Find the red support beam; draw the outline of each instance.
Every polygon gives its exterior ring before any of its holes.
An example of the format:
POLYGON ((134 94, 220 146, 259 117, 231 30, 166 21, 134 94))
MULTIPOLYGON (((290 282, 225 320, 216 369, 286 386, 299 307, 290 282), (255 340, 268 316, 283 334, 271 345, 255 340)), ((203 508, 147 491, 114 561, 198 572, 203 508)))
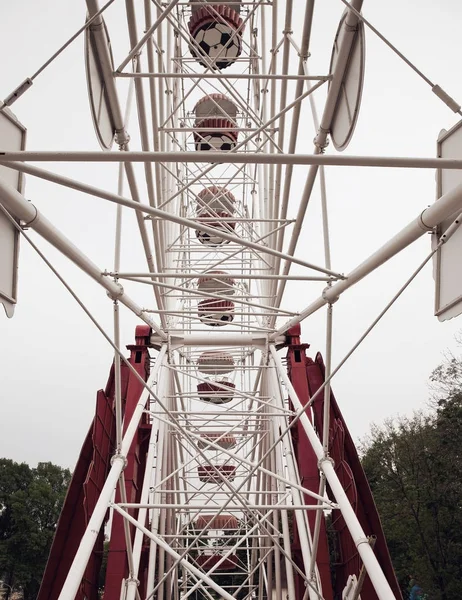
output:
MULTIPOLYGON (((307 367, 308 359, 306 355, 308 344, 302 344, 300 340, 300 324, 288 331, 287 336, 287 363, 288 375, 301 402, 305 405, 310 400, 309 386, 307 376, 307 367)), ((293 441, 296 459, 302 485, 318 494, 320 481, 317 459, 300 421, 292 428, 293 441)), ((333 600, 332 586, 328 545, 325 521, 322 520, 318 551, 318 566, 322 588, 322 593, 325 600, 333 600)), ((296 525, 294 520, 294 538, 292 549, 297 564, 303 570, 299 537, 296 525)), ((302 600, 306 589, 302 578, 297 574, 296 579, 296 588, 297 600, 302 600)), ((313 535, 316 516, 316 511, 306 511, 311 532, 313 535)), ((311 497, 305 496, 305 503, 311 503, 311 497)), ((307 414, 311 421, 311 415, 308 410, 307 414)))
MULTIPOLYGON (((381 567, 396 598, 401 600, 402 596, 394 571, 376 505, 354 443, 333 393, 331 392, 330 403, 329 453, 334 462, 336 472, 351 503, 366 535, 375 537, 374 551, 381 567)), ((339 511, 334 511, 332 518, 332 525, 335 532, 338 557, 335 565, 336 579, 336 593, 341 595, 349 575, 359 575, 362 563, 351 536, 339 511)), ((325 381, 325 368, 322 356, 318 353, 315 360, 308 359, 307 374, 310 395, 313 396, 325 381)), ((313 403, 314 424, 318 432, 323 430, 324 399, 321 394, 313 403)), ((362 598, 375 600, 377 596, 368 576, 366 576, 362 590, 362 598)))
MULTIPOLYGON (((114 369, 112 365, 105 390, 97 393, 95 415, 79 456, 61 513, 37 600, 57 600, 110 468, 110 460, 115 450, 114 369)), ((128 573, 122 522, 117 514, 113 520, 107 567, 105 600, 119 600, 122 580, 128 573)), ((127 466, 124 472, 128 500, 135 503, 138 499, 145 468, 145 462, 151 424, 143 417, 127 457, 127 466)), ((104 529, 107 517, 96 542, 75 600, 98 600, 98 595, 104 546, 104 529)), ((143 325, 136 328, 134 345, 128 347, 130 354, 129 362, 145 381, 148 377, 150 365, 148 346, 151 333, 149 327, 143 325)), ((121 361, 121 391, 125 428, 129 421, 141 394, 143 387, 125 363, 121 361)), ((146 569, 146 561, 142 559, 142 568, 146 569)), ((141 578, 141 592, 145 574, 141 578)))
MULTIPOLYGON (((114 513, 112 523, 104 593, 105 600, 120 600, 121 581, 129 576, 123 518, 118 513, 114 513)), ((146 463, 147 448, 151 426, 144 415, 136 433, 127 456, 127 463, 124 472, 126 498, 129 503, 139 502, 146 463)), ((146 344, 149 339, 149 326, 139 326, 136 330, 136 344, 127 347, 130 352, 129 362, 145 381, 149 374, 149 357, 148 348, 146 344)), ((124 433, 130 421, 143 389, 142 385, 132 372, 129 372, 126 393, 123 399, 124 423, 124 433)), ((116 502, 122 501, 119 487, 116 492, 116 502)), ((134 536, 134 527, 130 525, 130 532, 132 544, 134 536)))

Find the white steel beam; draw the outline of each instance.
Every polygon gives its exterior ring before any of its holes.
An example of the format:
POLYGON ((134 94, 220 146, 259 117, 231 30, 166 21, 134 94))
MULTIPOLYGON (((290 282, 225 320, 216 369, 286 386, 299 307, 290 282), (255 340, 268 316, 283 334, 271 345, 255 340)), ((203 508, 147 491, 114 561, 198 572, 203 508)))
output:
POLYGON ((300 315, 288 321, 277 330, 272 336, 274 337, 282 335, 289 329, 303 320, 326 304, 331 304, 337 301, 343 292, 354 285, 426 233, 430 232, 439 224, 452 215, 459 214, 462 209, 462 184, 460 184, 440 198, 431 206, 426 209, 391 239, 368 258, 347 275, 345 279, 325 289, 322 295, 305 309, 301 311, 300 315))
MULTIPOLYGON (((313 510, 319 510, 324 511, 325 507, 318 504, 311 505, 303 504, 296 505, 292 504, 250 504, 235 506, 229 504, 225 505, 212 504, 191 504, 189 507, 184 504, 164 503, 129 503, 117 502, 118 506, 129 509, 133 508, 150 509, 170 508, 180 511, 190 511, 191 509, 195 511, 209 510, 213 507, 214 510, 226 509, 226 511, 235 511, 240 512, 266 510, 275 510, 280 511, 285 510, 290 511, 313 510)), ((221 490, 218 494, 225 494, 221 490)), ((239 492, 241 495, 243 492, 239 492)))
MULTIPOLYGON (((169 212, 157 209, 151 206, 144 205, 134 201, 80 182, 32 167, 24 165, 23 167, 18 166, 17 170, 30 173, 53 182, 97 196, 133 209, 138 212, 142 212, 197 230, 204 231, 226 240, 234 242, 240 245, 257 251, 291 261, 307 268, 322 272, 337 278, 343 278, 343 275, 330 271, 294 257, 291 257, 284 253, 279 252, 261 244, 256 243, 208 226, 201 224, 194 220, 188 219, 169 212)), ((116 162, 121 162, 126 153, 115 154, 120 159, 116 162)), ((175 153, 158 153, 167 156, 175 153)), ((28 220, 33 221, 33 216, 28 220)), ((0 155, 3 161, 2 152, 0 155)), ((103 154, 113 154, 108 152, 103 154)), ((147 155, 152 153, 142 153, 147 155)), ((30 206, 30 203, 25 202, 30 206)))
MULTIPOLYGON (((125 128, 125 124, 117 91, 114 78, 112 74, 112 59, 103 28, 102 17, 99 17, 91 28, 95 37, 97 51, 100 62, 101 72, 107 94, 108 107, 113 118, 116 135, 116 140, 122 153, 129 150, 129 136, 125 128)), ((142 145, 144 152, 149 150, 144 102, 140 80, 135 80, 135 88, 136 92, 142 145)), ((141 239, 149 269, 154 264, 150 241, 148 235, 145 221, 141 212, 137 211, 136 216, 141 239)), ((127 180, 133 200, 141 204, 141 200, 133 166, 132 164, 124 163, 127 180)), ((146 179, 150 201, 154 205, 154 198, 151 165, 145 163, 146 179)), ((93 16, 99 11, 98 0, 86 0, 89 16, 93 16)), ((157 235, 154 240, 156 245, 156 265, 159 270, 163 256, 158 246, 157 235)), ((163 308, 162 299, 158 290, 154 288, 154 294, 159 308, 163 308)), ((161 323, 165 327, 164 318, 161 314, 161 323)), ((131 38, 134 33, 130 30, 131 38)))
MULTIPOLYGON (((259 335, 255 335, 243 333, 211 332, 204 331, 203 333, 191 334, 186 334, 182 335, 176 332, 171 334, 169 338, 170 345, 172 349, 178 348, 184 346, 215 346, 220 347, 225 346, 248 347, 256 347, 265 348, 268 342, 268 336, 263 334, 259 335)), ((153 335, 151 338, 151 344, 157 344, 161 341, 157 335, 153 335)), ((280 341, 284 341, 283 337, 280 341)))
MULTIPOLYGON (((342 86, 354 38, 358 24, 358 17, 350 10, 343 24, 344 35, 341 40, 332 80, 331 80, 319 130, 314 141, 314 154, 322 154, 327 142, 327 138, 332 125, 333 115, 338 102, 338 98, 342 91, 342 86)), ((313 164, 309 170, 299 204, 296 221, 292 232, 288 250, 289 255, 294 254, 302 228, 306 212, 311 196, 319 165, 313 164)), ((287 211, 290 188, 290 181, 293 165, 289 165, 287 169, 283 201, 281 209, 281 216, 284 217, 287 211)), ((283 280, 279 286, 275 305, 280 305, 286 284, 283 280)), ((282 248, 285 230, 281 230, 278 239, 278 249, 282 248)), ((361 10, 362 0, 353 0, 354 9, 361 10)), ((288 274, 291 267, 290 263, 286 261, 282 274, 288 274)), ((295 151, 295 138, 288 151, 295 151)), ((303 90, 303 82, 297 82, 298 86, 303 90)), ((279 261, 275 270, 279 271, 279 261)))
MULTIPOLYGON (((329 456, 325 454, 324 449, 306 413, 302 412, 300 420, 309 441, 318 459, 319 469, 324 473, 356 547, 378 596, 379 600, 396 600, 394 595, 364 532, 336 473, 332 461, 329 456)), ((291 399, 297 411, 302 411, 304 406, 296 393, 274 346, 270 344, 270 352, 278 373, 289 393, 291 399)))
POLYGON ((68 600, 75 597, 81 582, 89 558, 99 533, 116 485, 126 464, 126 456, 130 448, 150 393, 149 388, 155 383, 159 369, 165 358, 167 347, 164 345, 159 353, 155 365, 143 390, 122 441, 120 454, 114 455, 110 471, 99 496, 75 556, 60 594, 58 600, 68 600))
POLYGON ((229 164, 289 164, 305 166, 310 165, 398 168, 433 169, 441 169, 462 170, 462 159, 423 157, 402 157, 329 155, 323 154, 278 154, 235 152, 188 151, 156 152, 132 151, 125 152, 79 151, 63 151, 0 151, 0 164, 22 171, 19 165, 8 164, 16 161, 21 162, 31 161, 36 162, 161 162, 200 163, 229 164))
MULTIPOLYGON (((147 515, 147 502, 149 498, 153 472, 156 465, 156 459, 155 455, 159 431, 164 424, 154 425, 154 421, 151 428, 148 451, 146 459, 144 476, 141 493, 139 509, 137 517, 139 522, 145 526, 147 515)), ((137 528, 133 545, 133 565, 134 571, 132 575, 138 577, 142 549, 143 535, 141 531, 137 528)), ((162 371, 167 367, 163 363, 159 371, 157 394, 162 399, 167 391, 167 386, 168 378, 166 373, 162 375, 162 371)), ((132 577, 127 583, 127 587, 126 600, 135 600, 138 581, 132 577)))
MULTIPOLYGON (((120 279, 139 277, 144 277, 148 278, 161 276, 166 279, 172 278, 177 279, 197 279, 204 275, 204 272, 198 273, 181 272, 175 273, 157 273, 135 272, 104 272, 103 275, 120 279)), ((247 280, 260 279, 264 280, 283 279, 298 281, 331 281, 330 277, 317 277, 298 275, 287 275, 253 274, 233 273, 231 276, 233 280, 247 280)), ((213 273, 213 280, 229 279, 230 273, 213 273)))
POLYGON ((220 596, 226 600, 236 600, 233 596, 227 592, 213 580, 193 565, 183 558, 176 552, 160 537, 153 534, 153 533, 143 526, 134 518, 116 504, 110 505, 125 519, 126 519, 136 527, 142 531, 145 535, 151 539, 162 549, 176 560, 190 572, 217 592, 220 596))
POLYGON ((119 284, 101 275, 101 269, 95 264, 67 238, 49 221, 43 216, 33 204, 29 202, 15 189, 0 178, 0 203, 14 216, 24 222, 29 227, 38 233, 104 288, 112 300, 117 300, 128 308, 152 328, 163 341, 167 339, 166 335, 152 319, 145 313, 143 309, 130 298, 119 284))
POLYGON ((177 73, 139 72, 122 73, 116 70, 113 74, 116 78, 152 78, 150 79, 163 78, 196 79, 211 79, 215 80, 225 79, 229 81, 236 80, 260 80, 264 81, 281 80, 299 80, 328 81, 332 79, 332 75, 315 75, 279 74, 269 74, 241 73, 225 74, 220 72, 204 73, 202 74, 181 72, 177 73))
MULTIPOLYGON (((115 75, 120 74, 130 61, 138 55, 140 50, 152 35, 162 22, 175 7, 178 4, 179 0, 172 0, 169 5, 164 8, 164 10, 159 17, 139 41, 133 48, 118 68, 114 74, 115 75)), ((162 74, 163 77, 167 75, 162 74)))

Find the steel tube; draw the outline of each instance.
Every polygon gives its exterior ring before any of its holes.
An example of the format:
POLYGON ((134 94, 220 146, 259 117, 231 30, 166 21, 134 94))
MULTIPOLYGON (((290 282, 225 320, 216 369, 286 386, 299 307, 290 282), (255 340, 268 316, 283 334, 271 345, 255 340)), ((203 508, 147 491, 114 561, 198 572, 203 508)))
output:
MULTIPOLYGON (((114 78, 112 74, 112 60, 108 43, 104 34, 102 16, 95 20, 95 24, 91 26, 94 34, 101 65, 101 72, 107 93, 108 108, 113 118, 119 147, 124 152, 129 150, 129 137, 126 130, 123 116, 114 78)), ((142 213, 137 211, 136 215, 145 254, 149 269, 154 271, 152 253, 144 219, 142 213)), ((135 201, 140 202, 140 198, 132 165, 125 162, 124 165, 131 194, 135 201)), ((87 0, 87 7, 91 17, 99 11, 98 0, 87 0)), ((157 289, 153 288, 157 304, 162 307, 162 299, 157 289)), ((145 114, 144 104, 138 100, 138 111, 141 117, 145 114)), ((138 98, 141 81, 135 80, 135 86, 138 98)), ((152 190, 152 178, 147 175, 148 190, 152 190)), ((141 126, 141 135, 143 140, 147 139, 145 131, 141 126)), ((142 150, 149 150, 145 143, 142 150)), ((146 164, 144 169, 149 170, 150 165, 146 164)), ((163 315, 160 320, 165 327, 163 315)), ((131 39, 134 32, 130 31, 131 39)), ((130 24, 129 18, 129 28, 133 29, 130 24)), ((157 251, 157 255, 162 254, 157 251)))
POLYGON ((125 459, 120 453, 114 456, 110 471, 101 492, 77 551, 60 594, 58 600, 66 600, 73 599, 77 593, 86 568, 87 563, 100 530, 115 487, 125 466, 125 459))
MULTIPOLYGON (((283 279, 298 281, 328 281, 331 279, 327 277, 316 277, 296 275, 289 275, 285 276, 281 275, 257 274, 246 274, 238 273, 234 274, 226 273, 213 273, 213 279, 216 280, 227 279, 231 278, 235 280, 243 280, 260 279, 264 280, 283 279)), ((172 273, 157 273, 135 272, 116 272, 104 272, 103 275, 110 277, 116 277, 120 279, 138 277, 144 277, 148 278, 161 276, 167 279, 171 278, 178 279, 198 279, 206 273, 188 273, 184 272, 172 273)))
POLYGON ((8 164, 14 161, 23 162, 29 161, 37 162, 161 162, 233 164, 289 164, 305 166, 310 165, 373 167, 391 168, 444 169, 462 170, 462 159, 440 158, 368 156, 355 156, 316 154, 278 154, 235 152, 189 151, 155 152, 131 151, 118 153, 114 152, 88 151, 0 151, 0 164, 21 170, 8 164))
MULTIPOLYGON (((229 505, 225 506, 226 510, 243 512, 247 511, 272 510, 285 510, 289 511, 296 510, 324 510, 326 508, 317 504, 309 505, 303 504, 295 505, 289 504, 285 505, 263 504, 250 504, 235 506, 229 505)), ((210 510, 211 504, 193 504, 186 506, 183 502, 182 504, 152 503, 125 503, 119 502, 118 505, 123 508, 157 509, 166 508, 180 510, 190 511, 210 510)), ((213 507, 214 510, 219 510, 223 506, 214 504, 213 507)))
MULTIPOLYGON (((331 128, 334 114, 337 104, 345 74, 358 21, 358 17, 350 11, 343 25, 344 34, 341 40, 332 80, 331 80, 319 130, 315 139, 315 154, 321 154, 326 144, 328 134, 331 128)), ((288 254, 293 256, 296 248, 318 171, 319 165, 313 164, 308 173, 300 202, 296 220, 289 243, 288 254)), ((279 286, 276 302, 277 306, 281 301, 285 286, 284 280, 279 286)), ((285 233, 283 229, 279 235, 277 248, 281 249, 285 233)), ((352 4, 355 9, 360 10, 362 5, 362 0, 353 0, 352 4)), ((288 274, 292 264, 285 262, 283 273, 288 274)), ((284 191, 288 193, 284 197, 284 201, 288 202, 288 194, 291 188, 286 185, 284 191)), ((284 218, 287 204, 283 204, 281 214, 284 218)), ((303 86, 303 82, 298 82, 298 86, 303 86)), ((287 169, 291 173, 292 165, 287 169)), ((279 262, 277 270, 279 272, 279 262)))
MULTIPOLYGON (((156 578, 157 556, 157 546, 151 538, 150 542, 148 566, 148 572, 146 588, 146 592, 148 596, 153 593, 156 578)), ((154 489, 153 500, 161 499, 161 493, 158 488, 163 478, 163 462, 160 458, 156 462, 154 480, 154 489)), ((158 449, 157 456, 162 458, 164 451, 164 445, 167 434, 166 429, 166 423, 162 421, 158 425, 158 449)), ((151 515, 151 530, 156 535, 159 531, 160 509, 154 509, 151 515)), ((169 377, 171 376, 167 373, 169 377)))
MULTIPOLYGON (((295 520, 297 524, 298 533, 300 540, 301 552, 306 575, 308 574, 311 562, 312 554, 312 547, 309 528, 305 512, 295 512, 295 520)), ((290 479, 299 483, 300 481, 292 444, 290 434, 282 438, 281 443, 284 450, 284 455, 287 469, 290 479)), ((271 369, 266 375, 272 379, 270 388, 273 394, 273 398, 278 400, 279 405, 283 407, 283 399, 279 387, 279 383, 276 379, 276 373, 275 369, 271 369)), ((280 417, 272 419, 274 439, 277 439, 279 430, 283 428, 286 424, 280 417)), ((293 488, 291 491, 292 496, 299 505, 303 504, 303 497, 298 489, 293 488)), ((314 590, 310 586, 309 593, 310 600, 317 600, 317 595, 314 590)))
POLYGON ((179 0, 172 0, 170 4, 166 6, 164 10, 159 17, 139 41, 133 48, 118 68, 114 74, 114 75, 118 75, 133 58, 138 54, 140 50, 152 35, 153 33, 173 9, 178 4, 179 0))
MULTIPOLYGON (((75 556, 60 594, 58 600, 68 600, 75 597, 79 587, 89 558, 99 533, 108 507, 112 497, 113 492, 126 463, 126 456, 130 448, 149 395, 148 389, 144 388, 122 441, 121 452, 114 456, 109 474, 102 489, 75 556)), ((159 354, 155 365, 147 382, 148 387, 152 385, 156 378, 158 370, 166 352, 165 344, 159 354)))
MULTIPOLYGON (((177 348, 183 346, 246 346, 265 347, 268 341, 268 335, 257 335, 233 333, 227 334, 228 333, 202 332, 204 333, 179 335, 173 333, 170 338, 170 343, 172 348, 177 348)), ((151 338, 151 343, 158 343, 157 335, 151 338)))
MULTIPOLYGON (((309 48, 311 33, 314 4, 314 0, 307 0, 305 10, 302 35, 302 45, 298 53, 299 59, 298 72, 300 76, 304 75, 304 66, 309 54, 309 48)), ((294 107, 291 125, 289 140, 288 153, 291 154, 295 153, 301 113, 301 102, 294 107)), ((286 215, 288 207, 293 171, 293 165, 288 165, 285 172, 284 185, 280 210, 280 215, 286 215)), ((300 79, 297 82, 294 96, 296 98, 302 95, 303 91, 304 81, 300 79)), ((281 230, 278 236, 278 248, 282 248, 285 231, 281 230)), ((280 189, 280 184, 276 196, 279 201, 280 189)), ((279 261, 277 261, 277 267, 274 271, 279 272, 279 261)))
MULTIPOLYGON (((263 473, 267 474, 284 483, 290 488, 299 490, 305 494, 318 500, 325 505, 326 509, 333 508, 331 503, 328 499, 320 497, 319 495, 289 479, 278 475, 263 467, 257 465, 251 461, 241 457, 239 460, 242 464, 254 469, 256 468, 263 473)), ((235 458, 235 454, 210 441, 207 443, 212 448, 216 449, 222 453, 234 458, 235 458)), ((200 436, 190 431, 189 436, 194 439, 201 440, 200 436)), ((275 416, 280 417, 280 413, 270 416, 275 416)))
POLYGON ((181 563, 185 568, 213 589, 223 598, 227 600, 236 600, 233 596, 227 592, 213 580, 179 555, 178 553, 171 549, 169 545, 142 525, 135 519, 117 505, 113 504, 112 506, 115 510, 136 527, 142 531, 145 535, 151 539, 165 552, 181 563))
MULTIPOLYGON (((121 360, 117 350, 114 353, 114 395, 116 439, 116 453, 120 453, 121 449, 122 433, 122 410, 121 387, 121 360)), ((120 321, 119 306, 117 301, 114 301, 113 311, 114 323, 114 344, 118 350, 120 347, 120 321)))
POLYGON ((155 322, 146 315, 141 307, 132 300, 123 290, 122 286, 102 275, 101 269, 95 264, 38 211, 34 205, 26 200, 19 192, 0 179, 0 201, 7 210, 18 219, 25 222, 27 226, 33 229, 104 288, 112 299, 116 299, 123 304, 138 316, 156 332, 162 340, 166 340, 166 335, 155 322))
MULTIPOLYGON (((305 412, 300 415, 300 421, 315 453, 319 461, 319 468, 324 473, 357 549, 366 568, 372 583, 380 600, 395 600, 395 597, 373 551, 353 509, 338 478, 333 465, 331 459, 325 456, 323 447, 308 417, 305 412)), ((278 372, 288 391, 296 410, 303 410, 303 405, 295 391, 275 349, 274 345, 270 345, 270 351, 276 365, 278 372)))
MULTIPOLYGON (((75 181, 71 179, 31 167, 18 168, 18 170, 25 172, 29 172, 48 180, 65 185, 70 188, 79 190, 131 208, 140 213, 142 212, 197 230, 204 231, 219 237, 236 243, 242 246, 250 248, 259 252, 281 257, 286 260, 290 260, 302 266, 316 270, 341 279, 342 275, 325 269, 279 252, 261 244, 243 239, 212 227, 207 226, 190 219, 185 218, 169 212, 154 208, 97 188, 75 181)), ((117 155, 120 162, 127 153, 121 153, 117 155)))
MULTIPOLYGON (((148 451, 144 476, 138 513, 137 517, 139 522, 145 526, 148 506, 147 501, 149 497, 151 482, 151 477, 155 462, 156 441, 159 434, 159 429, 163 427, 163 423, 156 427, 152 424, 151 428, 148 451)), ((138 576, 141 557, 143 534, 138 528, 135 533, 135 537, 133 545, 133 565, 134 569, 133 576, 138 576)), ((137 582, 132 580, 127 583, 126 600, 135 600, 137 588, 137 582)), ((159 397, 163 398, 167 378, 162 376, 162 368, 166 368, 164 363, 159 372, 159 386, 156 392, 159 397)), ((165 364, 165 355, 163 361, 165 364)))
POLYGON ((289 329, 300 322, 326 304, 335 302, 345 290, 351 287, 405 248, 446 219, 462 210, 462 184, 459 184, 420 214, 409 224, 356 268, 348 274, 346 278, 325 289, 322 295, 310 305, 299 313, 300 315, 286 322, 272 337, 284 334, 289 329))
POLYGON ((260 74, 248 73, 235 73, 231 75, 220 73, 170 73, 146 72, 124 73, 116 71, 112 74, 117 78, 150 78, 154 79, 159 78, 198 79, 210 79, 243 80, 298 80, 329 81, 332 75, 317 75, 313 76, 309 75, 285 74, 272 74, 264 73, 260 74))

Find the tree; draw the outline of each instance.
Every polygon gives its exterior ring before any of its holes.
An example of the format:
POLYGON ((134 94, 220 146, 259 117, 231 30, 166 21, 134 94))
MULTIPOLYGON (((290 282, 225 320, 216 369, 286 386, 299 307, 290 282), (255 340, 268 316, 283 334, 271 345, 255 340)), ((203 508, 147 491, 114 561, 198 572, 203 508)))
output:
POLYGON ((39 463, 37 467, 32 469, 26 464, 20 464, 8 459, 0 459, 0 578, 14 590, 22 589, 24 600, 32 600, 36 598, 57 522, 71 476, 70 471, 49 463, 39 463))
POLYGON ((381 427, 374 427, 369 438, 362 446, 363 464, 380 513, 394 566, 400 583, 405 592, 410 575, 416 576, 424 590, 432 600, 451 600, 459 596, 462 583, 462 466, 461 454, 462 395, 457 388, 460 373, 454 365, 448 365, 457 385, 451 387, 444 366, 433 372, 434 382, 440 377, 444 377, 444 395, 439 398, 431 414, 415 413, 413 417, 389 420, 381 427))

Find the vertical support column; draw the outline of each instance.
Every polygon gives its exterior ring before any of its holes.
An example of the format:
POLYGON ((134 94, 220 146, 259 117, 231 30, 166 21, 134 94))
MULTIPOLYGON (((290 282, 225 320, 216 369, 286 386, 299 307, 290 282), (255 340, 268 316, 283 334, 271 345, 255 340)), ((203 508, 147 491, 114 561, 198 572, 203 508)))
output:
MULTIPOLYGON (((290 379, 295 390, 303 405, 307 403, 310 397, 306 371, 306 350, 310 344, 302 344, 300 340, 301 327, 295 327, 288 331, 287 338, 288 342, 287 365, 290 379)), ((320 477, 317 457, 300 421, 298 421, 292 432, 296 459, 302 485, 318 494, 320 484, 320 477)), ((325 522, 323 519, 320 523, 319 540, 317 544, 317 552, 316 561, 321 581, 323 597, 327 600, 333 600, 330 570, 330 563, 325 522)), ((301 553, 299 533, 295 527, 294 535, 293 552, 299 566, 301 566, 301 553)), ((302 600, 305 590, 304 584, 298 574, 296 578, 297 590, 297 599, 302 600)), ((315 531, 316 511, 308 511, 308 520, 313 538, 315 531)), ((309 498, 305 496, 305 502, 310 502, 309 498)), ((309 411, 306 416, 311 420, 309 411)))
MULTIPOLYGON (((111 530, 105 585, 105 600, 119 600, 120 596, 121 581, 128 577, 128 567, 123 519, 120 515, 114 514, 111 530)), ((148 439, 147 435, 151 427, 143 416, 141 422, 136 431, 128 452, 124 458, 126 462, 124 473, 126 495, 128 503, 139 501, 139 492, 146 463, 146 443, 148 439)), ((145 326, 137 326, 136 331, 136 344, 128 346, 130 353, 129 361, 139 375, 146 381, 149 370, 149 357, 146 342, 149 338, 150 330, 145 326)), ((126 389, 123 394, 123 432, 125 435, 129 423, 134 413, 143 389, 141 382, 130 371, 126 389)), ((119 489, 116 494, 116 502, 121 502, 119 489)), ((133 535, 133 528, 130 529, 133 535)))
POLYGON ((327 482, 338 505, 357 551, 363 562, 379 600, 395 600, 395 596, 380 564, 371 547, 358 518, 348 498, 336 472, 330 458, 325 456, 323 447, 309 418, 303 409, 304 405, 298 396, 283 366, 274 346, 270 346, 270 350, 277 367, 278 372, 289 392, 290 397, 299 415, 299 420, 319 462, 319 469, 324 472, 327 482))
MULTIPOLYGON (((147 384, 138 395, 136 399, 136 405, 130 418, 125 420, 125 432, 122 442, 121 453, 114 455, 111 468, 100 494, 67 576, 66 580, 59 596, 59 600, 65 600, 74 599, 78 591, 88 561, 102 525, 114 492, 115 487, 126 464, 126 459, 138 431, 149 393, 148 389, 156 377, 158 369, 166 351, 165 345, 160 352, 155 366, 149 377, 147 384)), ((142 337, 137 337, 137 342, 146 344, 150 336, 150 329, 145 327, 137 327, 137 334, 142 337)), ((120 581, 119 583, 119 596, 120 594, 120 581)))

